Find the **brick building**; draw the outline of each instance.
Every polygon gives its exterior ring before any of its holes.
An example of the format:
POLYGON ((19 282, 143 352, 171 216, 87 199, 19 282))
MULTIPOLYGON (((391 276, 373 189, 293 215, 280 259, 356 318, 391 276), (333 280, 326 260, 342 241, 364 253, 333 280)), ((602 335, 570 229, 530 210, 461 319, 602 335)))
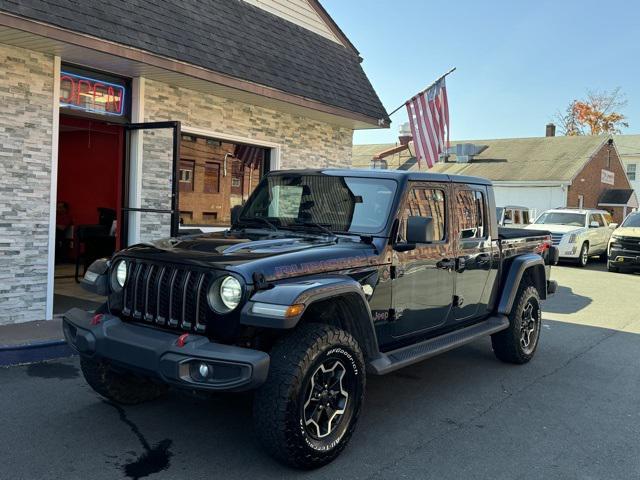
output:
POLYGON ((380 128, 390 121, 362 68, 359 53, 316 0, 215 0, 168 2, 109 0, 80 2, 69 0, 6 0, 0 2, 0 324, 47 318, 69 305, 69 292, 74 292, 74 266, 128 244, 178 234, 181 227, 211 228, 228 225, 230 208, 245 199, 264 172, 277 168, 350 166, 353 129, 380 128))
MULTIPOLYGON (((443 158, 432 168, 434 172, 484 177, 493 181, 497 206, 516 205, 529 207, 539 214, 546 209, 564 207, 605 208, 611 212, 616 222, 620 223, 628 213, 638 207, 638 201, 623 165, 614 139, 606 136, 582 136, 570 137, 549 135, 544 137, 488 140, 473 140, 452 142, 447 159, 443 158)), ((395 168, 407 170, 419 168, 414 155, 413 143, 407 140, 393 144, 353 145, 353 167, 395 168)))

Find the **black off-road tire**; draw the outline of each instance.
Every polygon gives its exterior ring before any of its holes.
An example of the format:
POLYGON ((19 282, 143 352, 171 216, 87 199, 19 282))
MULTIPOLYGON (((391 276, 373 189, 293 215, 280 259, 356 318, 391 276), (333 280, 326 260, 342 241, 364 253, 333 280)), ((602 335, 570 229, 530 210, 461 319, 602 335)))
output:
POLYGON ((541 330, 542 318, 539 293, 535 286, 524 279, 519 288, 513 306, 512 310, 508 317, 510 323, 508 328, 491 336, 492 345, 494 353, 498 359, 506 363, 521 364, 527 363, 532 359, 538 346, 541 330), (525 309, 529 303, 535 304, 535 312, 531 317, 535 316, 534 320, 535 324, 535 335, 534 344, 529 348, 524 348, 522 343, 523 337, 523 324, 525 316, 525 309))
POLYGON ((130 374, 117 372, 106 362, 81 357, 80 362, 81 369, 85 379, 91 388, 99 394, 109 400, 120 404, 129 405, 133 405, 143 403, 157 398, 164 394, 168 389, 167 385, 160 384, 147 379, 130 374))
POLYGON ((254 422, 257 435, 266 450, 276 459, 295 468, 308 469, 320 467, 334 460, 346 446, 355 428, 364 397, 366 377, 363 355, 358 344, 350 334, 340 329, 322 324, 308 323, 300 326, 277 342, 270 353, 271 360, 268 378, 265 384, 259 388, 254 398, 254 422), (332 431, 328 428, 322 433, 316 424, 308 425, 306 417, 309 401, 318 386, 314 381, 323 366, 339 365, 343 373, 338 387, 342 390, 343 380, 349 395, 344 408, 345 413, 337 417, 332 431), (313 434, 313 429, 321 436, 325 434, 323 438, 313 434))

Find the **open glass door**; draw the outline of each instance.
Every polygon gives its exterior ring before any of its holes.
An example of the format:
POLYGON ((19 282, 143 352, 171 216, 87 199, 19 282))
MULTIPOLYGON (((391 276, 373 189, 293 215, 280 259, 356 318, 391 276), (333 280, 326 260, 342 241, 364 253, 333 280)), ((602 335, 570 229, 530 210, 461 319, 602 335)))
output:
POLYGON ((178 163, 180 156, 181 124, 176 121, 127 124, 125 127, 127 134, 126 148, 128 152, 122 209, 122 245, 129 245, 177 236, 179 227, 178 170, 178 163))

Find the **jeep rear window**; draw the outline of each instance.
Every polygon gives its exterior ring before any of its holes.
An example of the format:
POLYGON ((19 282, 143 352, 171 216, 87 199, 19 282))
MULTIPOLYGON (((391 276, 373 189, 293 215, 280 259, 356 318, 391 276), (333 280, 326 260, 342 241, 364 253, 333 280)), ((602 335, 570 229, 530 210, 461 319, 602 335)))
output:
POLYGON ((241 214, 241 219, 264 218, 280 228, 286 228, 314 223, 319 224, 336 233, 343 232, 365 234, 380 233, 386 225, 397 186, 396 181, 389 179, 349 177, 315 174, 283 174, 269 176, 262 180, 241 214))

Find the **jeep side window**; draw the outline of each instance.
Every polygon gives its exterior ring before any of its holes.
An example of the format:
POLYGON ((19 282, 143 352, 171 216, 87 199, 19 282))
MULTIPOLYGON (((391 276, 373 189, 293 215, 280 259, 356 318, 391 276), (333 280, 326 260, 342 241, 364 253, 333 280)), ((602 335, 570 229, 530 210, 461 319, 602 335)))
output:
POLYGON ((522 219, 524 224, 529 224, 530 222, 529 213, 530 212, 526 210, 522 212, 522 219))
POLYGON ((446 213, 445 192, 440 189, 431 189, 423 187, 415 187, 409 192, 407 200, 400 222, 400 229, 402 240, 406 239, 406 230, 407 218, 411 216, 433 217, 434 241, 443 241, 445 238, 445 223, 446 213))
POLYGON ((608 213, 604 213, 603 215, 607 225, 613 223, 613 219, 611 214, 607 212, 608 213))
POLYGON ((468 190, 460 190, 457 194, 456 208, 457 212, 455 216, 457 219, 461 239, 484 238, 486 235, 486 217, 484 197, 483 192, 468 190))
POLYGON ((514 224, 522 224, 520 216, 521 212, 520 210, 514 210, 514 224))

